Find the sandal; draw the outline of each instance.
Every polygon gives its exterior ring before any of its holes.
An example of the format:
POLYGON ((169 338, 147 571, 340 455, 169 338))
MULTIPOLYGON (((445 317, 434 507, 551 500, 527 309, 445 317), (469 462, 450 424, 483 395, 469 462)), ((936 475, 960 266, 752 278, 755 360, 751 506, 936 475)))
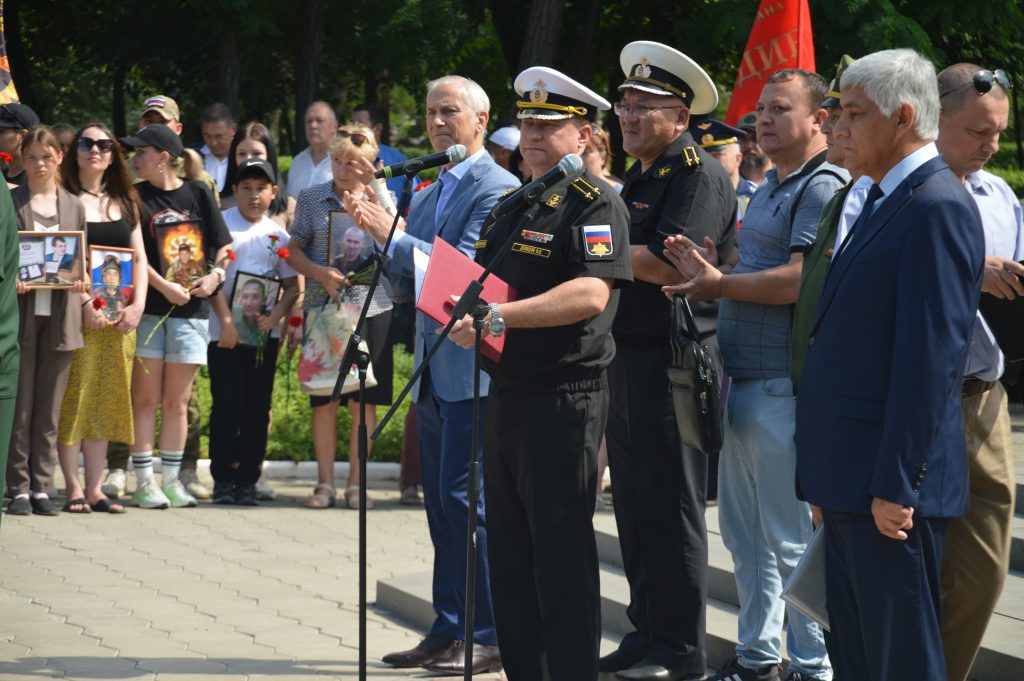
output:
MULTIPOLYGON (((359 485, 351 485, 346 488, 344 496, 347 508, 357 510, 360 508, 360 490, 359 485)), ((374 501, 367 495, 366 509, 369 510, 374 507, 374 501)))
POLYGON ((424 502, 418 490, 418 486, 413 483, 402 488, 399 502, 401 505, 414 506, 422 506, 424 502))
POLYGON ((86 514, 93 512, 87 499, 83 497, 73 499, 69 499, 62 507, 62 511, 67 513, 86 514))
POLYGON ((120 514, 126 513, 125 507, 121 504, 113 502, 108 498, 104 497, 93 503, 90 503, 91 510, 99 513, 120 514))
POLYGON ((307 508, 321 509, 335 506, 337 497, 335 488, 331 485, 326 483, 319 483, 314 489, 313 494, 305 499, 304 504, 307 508))

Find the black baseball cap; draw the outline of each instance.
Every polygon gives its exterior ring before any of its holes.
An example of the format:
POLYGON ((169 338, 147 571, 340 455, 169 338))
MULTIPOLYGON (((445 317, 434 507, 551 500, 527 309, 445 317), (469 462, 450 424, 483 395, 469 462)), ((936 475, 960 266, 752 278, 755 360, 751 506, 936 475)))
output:
POLYGON ((276 173, 273 167, 267 160, 256 157, 252 157, 247 159, 239 165, 233 182, 238 185, 243 179, 254 178, 266 179, 273 185, 277 185, 276 173))
POLYGON ((180 138, 175 132, 165 125, 161 124, 152 124, 138 131, 134 136, 122 138, 120 141, 123 146, 133 149, 144 146, 151 146, 160 151, 167 151, 173 159, 182 156, 184 148, 180 138))
POLYGON ((17 129, 15 130, 29 129, 40 124, 40 120, 36 113, 29 107, 23 104, 17 102, 13 102, 0 106, 0 128, 17 129))

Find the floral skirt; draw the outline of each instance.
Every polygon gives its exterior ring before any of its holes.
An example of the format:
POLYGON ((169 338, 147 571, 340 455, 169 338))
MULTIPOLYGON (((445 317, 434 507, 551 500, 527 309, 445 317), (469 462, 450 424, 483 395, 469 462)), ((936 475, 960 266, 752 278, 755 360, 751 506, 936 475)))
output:
POLYGON ((134 442, 133 415, 131 401, 131 381, 136 342, 136 332, 123 335, 112 326, 98 330, 84 329, 84 347, 73 352, 70 377, 61 408, 57 441, 62 445, 72 445, 84 440, 106 440, 130 444, 134 442))

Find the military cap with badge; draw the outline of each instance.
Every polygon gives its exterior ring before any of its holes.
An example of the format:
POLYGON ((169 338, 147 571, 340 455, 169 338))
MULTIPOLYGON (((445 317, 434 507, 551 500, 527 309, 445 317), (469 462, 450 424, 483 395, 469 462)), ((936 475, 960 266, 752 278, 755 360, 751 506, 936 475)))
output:
POLYGON ((841 79, 842 75, 849 66, 853 64, 854 60, 851 56, 844 54, 838 64, 835 78, 831 81, 826 98, 820 102, 819 106, 823 108, 836 108, 840 106, 841 88, 841 79))
POLYGON ((738 128, 717 120, 706 120, 695 125, 694 137, 705 150, 712 152, 725 146, 736 143, 747 136, 747 132, 738 128))

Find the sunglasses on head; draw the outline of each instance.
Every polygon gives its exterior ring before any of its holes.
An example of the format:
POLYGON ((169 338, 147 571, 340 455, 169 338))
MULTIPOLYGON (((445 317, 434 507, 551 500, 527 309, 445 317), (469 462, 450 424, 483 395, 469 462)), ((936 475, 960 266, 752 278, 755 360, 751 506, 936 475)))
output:
POLYGON ((81 151, 87 152, 95 147, 102 153, 110 152, 114 144, 113 140, 107 139, 94 139, 86 137, 80 137, 78 141, 78 146, 81 151))
POLYGON ((994 84, 998 84, 1006 91, 1012 90, 1012 84, 1007 75, 1003 69, 997 69, 995 70, 983 70, 975 73, 970 84, 965 84, 962 86, 941 94, 940 98, 948 95, 957 90, 973 85, 976 92, 983 95, 991 91, 994 84))
POLYGON ((368 141, 368 137, 362 133, 352 132, 345 130, 339 130, 338 135, 343 138, 351 139, 352 143, 356 146, 361 146, 368 141))

